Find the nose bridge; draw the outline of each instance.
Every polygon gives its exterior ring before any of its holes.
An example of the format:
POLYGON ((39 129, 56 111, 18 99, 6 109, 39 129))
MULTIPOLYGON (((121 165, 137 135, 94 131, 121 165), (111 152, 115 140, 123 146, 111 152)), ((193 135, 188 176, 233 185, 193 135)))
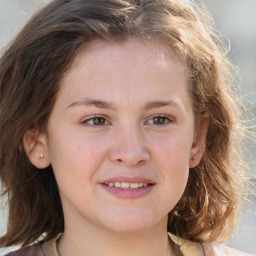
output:
POLYGON ((122 127, 119 132, 118 135, 116 142, 115 142, 111 152, 111 160, 116 162, 120 164, 120 163, 124 164, 128 166, 137 166, 146 163, 149 159, 150 157, 149 152, 147 148, 145 143, 145 139, 143 135, 143 131, 141 129, 138 125, 130 125, 128 126, 122 127))
POLYGON ((120 132, 120 142, 125 144, 127 143, 132 145, 130 146, 136 145, 134 146, 142 144, 143 139, 143 135, 141 130, 139 126, 138 128, 138 125, 127 125, 127 126, 122 128, 120 132))

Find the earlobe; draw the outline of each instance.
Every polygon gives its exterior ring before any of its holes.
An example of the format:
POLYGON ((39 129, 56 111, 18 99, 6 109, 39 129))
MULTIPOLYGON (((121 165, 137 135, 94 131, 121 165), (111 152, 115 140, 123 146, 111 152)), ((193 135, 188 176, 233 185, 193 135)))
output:
POLYGON ((209 117, 208 113, 204 113, 200 118, 194 137, 193 143, 191 149, 189 163, 189 168, 193 168, 197 166, 200 162, 202 157, 205 150, 206 139, 207 131, 208 131, 209 117))
POLYGON ((50 158, 48 153, 47 140, 46 135, 33 130, 28 130, 25 134, 23 138, 23 143, 26 154, 32 164, 36 167, 40 169, 43 169, 49 166, 51 162, 50 163, 50 158))

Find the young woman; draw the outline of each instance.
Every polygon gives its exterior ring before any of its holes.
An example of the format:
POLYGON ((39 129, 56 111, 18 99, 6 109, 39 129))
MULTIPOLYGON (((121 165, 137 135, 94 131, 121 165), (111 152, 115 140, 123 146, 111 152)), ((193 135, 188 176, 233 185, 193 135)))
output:
POLYGON ((232 66, 224 56, 225 52, 212 28, 207 14, 189 1, 175 0, 68 0, 54 0, 35 15, 22 30, 1 58, 0 83, 1 96, 0 115, 0 175, 10 207, 7 233, 1 239, 1 247, 16 245, 25 247, 9 255, 57 256, 86 255, 135 255, 183 255, 187 256, 240 255, 244 254, 218 244, 230 235, 239 210, 242 195, 246 189, 246 179, 240 146, 243 132, 237 100, 232 91, 232 66))

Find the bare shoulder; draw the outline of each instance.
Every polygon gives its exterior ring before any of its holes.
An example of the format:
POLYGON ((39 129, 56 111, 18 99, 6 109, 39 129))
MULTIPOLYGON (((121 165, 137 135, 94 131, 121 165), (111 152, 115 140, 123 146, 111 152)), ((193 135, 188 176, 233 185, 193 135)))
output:
POLYGON ((203 247, 205 252, 205 256, 253 256, 253 255, 242 252, 226 246, 222 244, 214 243, 206 243, 202 245, 204 246, 203 247))
POLYGON ((28 246, 15 251, 10 253, 4 256, 44 256, 42 251, 41 248, 40 244, 36 244, 34 245, 28 246))

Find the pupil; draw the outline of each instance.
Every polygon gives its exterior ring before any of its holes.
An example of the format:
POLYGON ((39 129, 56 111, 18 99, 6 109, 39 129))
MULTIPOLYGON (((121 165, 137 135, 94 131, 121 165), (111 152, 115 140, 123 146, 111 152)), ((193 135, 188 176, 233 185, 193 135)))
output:
POLYGON ((164 124, 165 120, 165 118, 163 117, 155 117, 153 120, 154 124, 164 124))
POLYGON ((103 125, 105 122, 106 121, 102 118, 95 118, 94 121, 94 125, 103 125))

